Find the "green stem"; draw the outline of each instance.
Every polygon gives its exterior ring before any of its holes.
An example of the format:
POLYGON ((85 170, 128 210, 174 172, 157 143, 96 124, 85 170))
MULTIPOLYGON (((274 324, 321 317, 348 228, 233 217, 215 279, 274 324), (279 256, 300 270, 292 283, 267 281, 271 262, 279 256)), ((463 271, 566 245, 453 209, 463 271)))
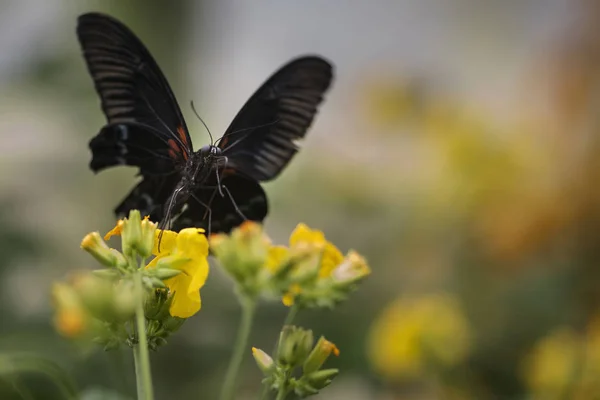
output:
POLYGON ((279 388, 276 400, 283 400, 287 397, 288 391, 287 384, 287 380, 288 378, 286 373, 286 376, 279 388))
POLYGON ((145 399, 144 390, 144 386, 141 378, 142 374, 141 370, 139 350, 137 344, 133 349, 134 361, 136 380, 136 385, 137 399, 145 399))
POLYGON ((232 400, 236 386, 236 380, 243 360, 251 330, 256 308, 256 299, 241 295, 242 312, 241 319, 241 323, 236 340, 234 351, 231 357, 221 392, 220 399, 223 400, 232 400))
POLYGON ((283 326, 291 325, 295 318, 299 310, 299 308, 297 304, 293 304, 290 308, 286 317, 283 323, 283 326))
POLYGON ((134 272, 134 289, 136 293, 137 302, 135 312, 137 337, 138 341, 134 348, 134 358, 136 375, 137 393, 138 400, 154 400, 149 357, 148 345, 146 331, 146 325, 143 306, 144 294, 141 271, 134 272))

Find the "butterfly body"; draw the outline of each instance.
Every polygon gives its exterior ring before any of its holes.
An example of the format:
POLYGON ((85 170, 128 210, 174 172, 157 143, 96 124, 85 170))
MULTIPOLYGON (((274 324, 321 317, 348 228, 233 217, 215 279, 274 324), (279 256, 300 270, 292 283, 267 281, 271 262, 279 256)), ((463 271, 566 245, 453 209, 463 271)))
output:
POLYGON ((194 152, 187 127, 177 102, 164 75, 145 46, 124 24, 109 16, 90 12, 79 17, 77 33, 89 71, 93 79, 107 123, 90 142, 92 157, 90 167, 94 172, 120 165, 137 167, 142 179, 115 209, 117 216, 125 215, 133 208, 165 226, 170 223, 175 230, 191 226, 202 227, 212 232, 227 232, 245 220, 263 221, 268 211, 267 198, 259 182, 274 179, 286 166, 298 149, 298 141, 304 137, 332 80, 332 66, 319 56, 304 56, 291 61, 278 70, 253 94, 233 120, 221 139, 194 152))

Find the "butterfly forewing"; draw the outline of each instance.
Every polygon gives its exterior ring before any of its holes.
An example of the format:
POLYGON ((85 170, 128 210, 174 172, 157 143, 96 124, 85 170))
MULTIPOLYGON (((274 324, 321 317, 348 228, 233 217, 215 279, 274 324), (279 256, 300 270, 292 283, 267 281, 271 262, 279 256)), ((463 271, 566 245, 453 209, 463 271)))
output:
MULTIPOLYGON (((81 15, 78 20, 77 33, 89 71, 94 81, 95 87, 101 99, 102 108, 109 124, 104 130, 104 134, 110 136, 107 132, 114 131, 113 140, 122 151, 130 145, 148 149, 147 154, 171 159, 173 163, 183 164, 192 152, 191 141, 181 111, 165 77, 149 52, 138 38, 125 26, 114 18, 96 13, 81 15), (148 136, 155 136, 158 144, 142 140, 129 134, 129 129, 135 129, 137 133, 144 131, 148 136)), ((116 152, 112 165, 123 164, 123 158, 128 165, 135 165, 134 160, 127 160, 128 153, 116 152)), ((105 156, 96 151, 93 140, 90 145, 95 156, 105 156)))
POLYGON ((251 97, 236 116, 219 144, 228 159, 228 166, 235 169, 245 175, 259 181, 267 181, 276 177, 283 169, 298 150, 298 141, 304 137, 314 118, 332 79, 332 66, 325 60, 316 56, 308 56, 293 60, 284 66, 270 77, 251 97))

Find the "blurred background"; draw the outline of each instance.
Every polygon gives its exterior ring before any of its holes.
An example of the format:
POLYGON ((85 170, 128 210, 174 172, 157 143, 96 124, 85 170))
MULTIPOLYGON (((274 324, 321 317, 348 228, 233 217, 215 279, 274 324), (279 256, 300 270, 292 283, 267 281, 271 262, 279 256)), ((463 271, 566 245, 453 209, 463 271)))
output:
MULTIPOLYGON (((81 350, 56 334, 51 323, 50 285, 73 270, 98 267, 79 247, 82 236, 91 231, 107 232, 115 223, 112 211, 134 184, 134 169, 116 168, 95 176, 88 168, 88 142, 105 122, 75 36, 76 16, 87 11, 104 11, 124 21, 146 44, 167 76, 182 107, 196 148, 208 142, 208 136, 188 105, 191 99, 214 134, 220 136, 247 98, 276 69, 291 58, 306 53, 322 54, 336 65, 336 79, 298 155, 278 179, 265 185, 272 208, 265 227, 275 242, 282 244, 299 221, 324 232, 343 252, 354 248, 366 256, 374 273, 355 295, 333 311, 302 312, 297 322, 336 342, 342 354, 327 364, 343 372, 317 399, 600 399, 600 3, 592 0, 466 0, 302 2, 223 0, 217 1, 121 1, 1 0, 0 8, 0 372, 10 371, 10 354, 36 354, 68 371, 80 390, 100 396, 108 390, 133 399, 135 388, 130 351, 81 350)), ((214 399, 226 367, 240 314, 229 281, 214 267, 202 294, 203 308, 151 358, 157 399, 214 399)), ((7 372, 0 381, 0 398, 57 399, 45 377, 34 374, 18 380, 7 372)), ((263 304, 250 343, 269 350, 287 311, 281 304, 263 304)), ((261 374, 248 356, 238 398, 256 398, 261 374)))

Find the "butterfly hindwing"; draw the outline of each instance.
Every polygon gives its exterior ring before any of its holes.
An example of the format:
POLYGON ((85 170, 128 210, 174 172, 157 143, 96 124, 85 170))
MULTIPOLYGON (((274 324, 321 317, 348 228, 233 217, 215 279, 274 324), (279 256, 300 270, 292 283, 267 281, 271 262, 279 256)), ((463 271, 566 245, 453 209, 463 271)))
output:
POLYGON ((127 216, 130 210, 138 209, 142 216, 149 216, 151 221, 161 221, 164 216, 164 205, 171 196, 179 178, 175 175, 166 176, 152 176, 144 177, 115 209, 115 214, 119 216, 127 216))
POLYGON ((224 135, 219 145, 228 159, 228 167, 234 168, 245 175, 258 181, 267 181, 276 177, 291 159, 298 149, 298 141, 302 139, 312 122, 325 93, 329 87, 333 76, 332 66, 322 58, 315 56, 307 56, 293 60, 272 75, 251 97, 236 116, 224 135))
POLYGON ((95 172, 110 167, 120 165, 138 166, 143 175, 163 174, 174 171, 175 166, 168 152, 170 149, 159 135, 148 134, 148 130, 132 124, 118 124, 104 126, 99 133, 89 143, 93 156, 89 167, 95 172))

